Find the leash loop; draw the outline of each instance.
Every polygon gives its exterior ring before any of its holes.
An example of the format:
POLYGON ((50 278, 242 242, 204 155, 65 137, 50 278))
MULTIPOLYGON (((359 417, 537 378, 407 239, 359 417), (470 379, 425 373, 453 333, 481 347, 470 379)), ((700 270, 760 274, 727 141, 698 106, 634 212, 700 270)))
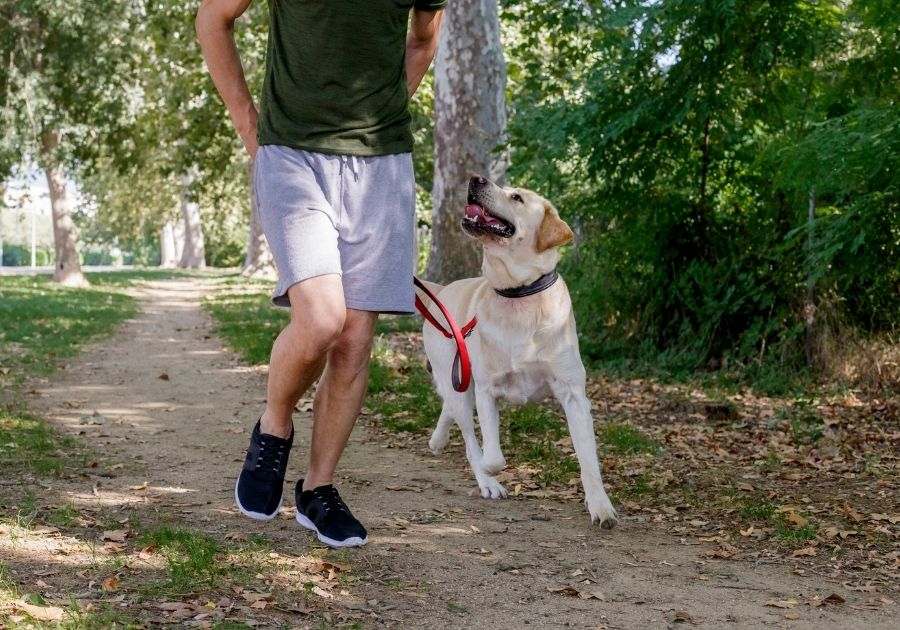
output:
POLYGON ((438 330, 446 337, 455 341, 457 349, 451 372, 451 379, 454 390, 458 392, 464 392, 469 388, 471 381, 471 363, 465 340, 472 332, 477 322, 477 318, 473 317, 462 329, 459 328, 449 311, 437 298, 419 279, 414 277, 414 285, 422 291, 439 309, 450 327, 449 331, 435 318, 417 294, 415 298, 415 305, 422 315, 438 330))

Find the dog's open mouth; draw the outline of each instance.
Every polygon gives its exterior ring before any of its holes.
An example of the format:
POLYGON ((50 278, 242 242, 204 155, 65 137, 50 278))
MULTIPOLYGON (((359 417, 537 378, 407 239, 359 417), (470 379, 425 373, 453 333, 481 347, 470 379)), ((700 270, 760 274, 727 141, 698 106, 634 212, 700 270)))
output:
POLYGON ((510 238, 516 230, 512 224, 501 217, 487 211, 483 206, 476 202, 470 197, 469 202, 465 209, 465 215, 462 221, 462 225, 465 230, 473 235, 482 234, 487 234, 504 238, 510 238))

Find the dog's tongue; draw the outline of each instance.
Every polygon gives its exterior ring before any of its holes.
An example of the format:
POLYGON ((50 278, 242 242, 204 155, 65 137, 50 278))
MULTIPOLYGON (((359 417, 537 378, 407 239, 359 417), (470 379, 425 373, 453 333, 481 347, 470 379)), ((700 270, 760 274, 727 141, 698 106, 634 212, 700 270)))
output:
POLYGON ((477 204, 468 204, 465 209, 465 214, 467 218, 474 219, 479 219, 483 220, 487 218, 486 217, 483 207, 477 204))
POLYGON ((484 208, 477 204, 468 204, 465 209, 465 216, 470 219, 474 220, 478 222, 493 226, 502 227, 503 223, 499 220, 486 214, 484 208))

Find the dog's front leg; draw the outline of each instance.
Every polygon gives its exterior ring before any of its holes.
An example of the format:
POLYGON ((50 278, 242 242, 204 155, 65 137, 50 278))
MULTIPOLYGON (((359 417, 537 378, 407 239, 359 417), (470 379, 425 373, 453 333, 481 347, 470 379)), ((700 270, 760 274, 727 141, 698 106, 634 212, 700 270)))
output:
POLYGON ((502 453, 500 445, 499 427, 500 421, 496 399, 486 390, 482 389, 476 392, 476 406, 482 439, 483 451, 482 463, 485 471, 494 475, 505 467, 506 461, 502 453))
POLYGON ((584 380, 580 378, 580 382, 551 381, 551 389, 565 411, 570 434, 579 462, 586 503, 593 522, 598 522, 604 530, 613 528, 618 523, 618 515, 606 493, 602 479, 597 454, 596 440, 589 402, 585 393, 584 380))
MULTIPOLYGON (((483 454, 478 442, 474 427, 474 419, 470 407, 468 413, 457 416, 457 423, 466 445, 466 452, 468 460, 478 483, 482 497, 492 499, 505 498, 508 494, 505 488, 498 482, 496 478, 487 471, 484 465, 483 454)), ((480 408, 479 397, 476 393, 476 405, 480 408)))

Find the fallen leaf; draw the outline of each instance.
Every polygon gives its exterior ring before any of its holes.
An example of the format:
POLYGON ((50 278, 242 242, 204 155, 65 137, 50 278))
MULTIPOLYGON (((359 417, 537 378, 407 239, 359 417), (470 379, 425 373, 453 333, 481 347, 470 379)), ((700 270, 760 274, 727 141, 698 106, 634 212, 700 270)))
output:
POLYGON ((811 556, 817 556, 817 550, 814 546, 809 546, 804 548, 796 550, 792 553, 792 557, 811 556))
POLYGON ((29 603, 25 601, 16 601, 15 606, 25 612, 34 619, 42 621, 61 621, 63 617, 64 613, 63 609, 55 606, 40 606, 29 603))
POLYGON ((118 530, 108 530, 103 532, 101 536, 101 540, 105 540, 109 541, 114 542, 124 543, 130 534, 130 530, 126 529, 122 529, 118 530))
POLYGON ((798 603, 797 599, 791 598, 785 600, 768 599, 765 606, 787 609, 795 607, 798 603))
POLYGON ((844 512, 849 518, 855 522, 859 522, 863 520, 863 518, 860 514, 856 512, 850 507, 849 503, 845 501, 843 507, 844 512))
POLYGON ((795 529, 798 529, 804 527, 808 524, 808 519, 798 513, 794 511, 789 511, 786 516, 786 520, 793 524, 795 529))
POLYGON ((841 604, 846 602, 845 598, 840 595, 836 593, 832 593, 826 597, 825 597, 823 601, 834 604, 841 604))
POLYGON ((688 612, 684 611, 676 611, 674 615, 674 623, 695 623, 694 620, 688 612))

